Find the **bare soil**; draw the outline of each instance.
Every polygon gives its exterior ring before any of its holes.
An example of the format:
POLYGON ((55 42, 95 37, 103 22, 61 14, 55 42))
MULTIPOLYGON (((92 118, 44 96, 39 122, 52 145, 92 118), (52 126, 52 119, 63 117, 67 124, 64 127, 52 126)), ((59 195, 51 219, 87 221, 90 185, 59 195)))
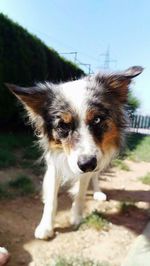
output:
MULTIPOLYGON (((60 193, 59 200, 58 209, 55 226, 55 237, 49 241, 43 241, 34 239, 34 229, 40 220, 43 206, 41 202, 40 195, 32 197, 21 197, 14 199, 6 199, 0 201, 0 246, 5 246, 11 254, 11 259, 8 265, 11 266, 32 265, 39 266, 50 266, 54 257, 58 255, 70 257, 83 257, 91 259, 95 261, 104 262, 108 262, 110 266, 120 266, 128 252, 133 241, 143 230, 149 218, 150 192, 150 186, 142 183, 138 178, 150 172, 150 163, 142 162, 138 163, 126 161, 131 171, 125 171, 114 168, 111 169, 100 177, 100 188, 107 194, 108 200, 105 202, 100 202, 93 200, 91 188, 89 190, 86 197, 85 215, 89 214, 95 209, 103 213, 109 222, 109 227, 107 231, 97 231, 93 229, 80 230, 74 231, 69 222, 71 201, 66 193, 60 193), (120 213, 121 202, 130 202, 131 206, 120 213)), ((10 169, 0 173, 0 180, 8 177, 10 169)), ((15 169, 10 170, 15 171, 15 169)))

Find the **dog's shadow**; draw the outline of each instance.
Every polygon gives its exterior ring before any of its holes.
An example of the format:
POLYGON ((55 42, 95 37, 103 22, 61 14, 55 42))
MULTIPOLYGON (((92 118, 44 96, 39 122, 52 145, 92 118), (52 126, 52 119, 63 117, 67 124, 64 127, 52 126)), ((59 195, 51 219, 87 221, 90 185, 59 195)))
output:
MULTIPOLYGON (((141 190, 135 191, 131 191, 120 189, 103 189, 102 187, 102 191, 107 195, 108 202, 112 200, 114 200, 120 202, 120 206, 124 203, 130 203, 132 204, 129 204, 124 212, 120 212, 119 210, 115 213, 110 213, 112 214, 106 213, 108 214, 104 213, 104 215, 109 222, 116 225, 122 226, 132 231, 137 234, 141 233, 144 227, 148 221, 150 217, 149 211, 148 210, 141 207, 137 207, 134 203, 141 202, 146 202, 150 204, 150 192, 148 191, 141 190)), ((70 197, 66 194, 62 193, 59 197, 58 211, 69 211, 71 208, 72 201, 70 197)), ((68 224, 63 227, 59 226, 55 228, 55 231, 57 231, 60 233, 68 233, 76 230, 78 229, 74 227, 68 223, 68 224)), ((91 184, 87 192, 88 200, 93 200, 93 193, 91 189, 91 184)), ((113 172, 110 172, 111 176, 113 176, 113 172)), ((100 207, 102 203, 103 202, 100 202, 100 207)))
POLYGON ((118 201, 119 204, 120 202, 120 209, 116 210, 118 211, 114 213, 103 213, 105 218, 110 222, 113 224, 117 225, 122 226, 133 232, 138 235, 142 232, 148 222, 150 218, 150 191, 140 190, 131 191, 122 189, 103 189, 102 187, 102 191, 107 195, 107 198, 108 202, 112 200, 118 201), (142 204, 139 206, 135 204, 139 202, 142 203, 147 203, 149 209, 145 208, 142 204))
POLYGON ((63 228, 58 226, 59 227, 55 227, 55 233, 57 232, 60 233, 64 233, 62 234, 66 233, 70 233, 77 230, 77 228, 71 225, 67 225, 64 227, 63 228))

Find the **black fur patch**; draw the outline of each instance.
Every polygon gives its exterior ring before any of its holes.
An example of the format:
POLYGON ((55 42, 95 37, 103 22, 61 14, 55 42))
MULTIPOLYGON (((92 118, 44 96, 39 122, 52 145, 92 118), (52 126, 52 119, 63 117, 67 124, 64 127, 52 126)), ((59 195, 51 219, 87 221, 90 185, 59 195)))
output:
MULTIPOLYGON (((127 123, 125 115, 125 105, 124 105, 116 99, 114 94, 112 95, 107 87, 104 87, 103 79, 102 77, 102 81, 99 83, 95 82, 95 89, 91 88, 92 96, 88 101, 87 103, 88 105, 88 109, 96 108, 102 117, 102 118, 111 119, 115 122, 116 126, 121 129, 125 128, 127 125, 127 123)), ((90 86, 88 86, 88 90, 90 90, 90 86)))
POLYGON ((45 122, 45 131, 48 136, 50 140, 54 138, 53 137, 52 131, 55 130, 55 136, 56 134, 58 139, 65 138, 67 137, 70 132, 74 131, 77 125, 77 121, 75 119, 76 116, 72 109, 70 105, 63 96, 60 91, 56 91, 52 100, 52 102, 50 98, 47 102, 49 102, 49 103, 43 113, 43 118, 45 122), (64 113, 70 113, 74 119, 69 123, 65 123, 61 118, 64 113))

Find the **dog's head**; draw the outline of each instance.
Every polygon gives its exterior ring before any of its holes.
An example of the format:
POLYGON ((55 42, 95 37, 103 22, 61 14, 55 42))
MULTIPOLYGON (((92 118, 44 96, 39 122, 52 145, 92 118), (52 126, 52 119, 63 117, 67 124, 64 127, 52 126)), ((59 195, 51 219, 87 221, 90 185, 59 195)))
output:
POLYGON ((126 123, 124 112, 124 106, 127 102, 128 88, 132 78, 133 78, 141 73, 144 68, 137 66, 136 67, 132 67, 123 72, 106 75, 99 74, 86 77, 82 79, 55 85, 51 83, 38 84, 34 87, 28 88, 19 87, 15 85, 7 84, 10 90, 21 100, 28 112, 30 118, 35 126, 35 130, 41 133, 39 134, 45 138, 46 138, 46 148, 50 149, 52 152, 57 150, 66 154, 70 168, 75 173, 80 173, 103 169, 110 161, 113 155, 117 153, 121 145, 122 139, 122 133, 126 123))

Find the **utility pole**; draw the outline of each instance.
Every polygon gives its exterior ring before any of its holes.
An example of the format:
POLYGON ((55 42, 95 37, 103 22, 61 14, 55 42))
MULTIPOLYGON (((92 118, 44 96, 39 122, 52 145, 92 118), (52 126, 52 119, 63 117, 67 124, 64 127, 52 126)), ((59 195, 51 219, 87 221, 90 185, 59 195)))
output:
POLYGON ((117 63, 117 60, 111 59, 110 56, 110 50, 109 45, 105 53, 104 53, 99 56, 104 56, 104 61, 103 68, 107 70, 111 69, 110 68, 110 63, 117 63))
POLYGON ((67 52, 65 53, 60 53, 60 55, 74 55, 74 63, 87 67, 88 67, 88 74, 92 74, 93 73, 91 69, 91 64, 85 63, 80 62, 77 58, 77 56, 78 52, 67 52))
POLYGON ((78 61, 79 65, 87 66, 88 68, 88 74, 91 74, 91 64, 82 63, 78 61))

